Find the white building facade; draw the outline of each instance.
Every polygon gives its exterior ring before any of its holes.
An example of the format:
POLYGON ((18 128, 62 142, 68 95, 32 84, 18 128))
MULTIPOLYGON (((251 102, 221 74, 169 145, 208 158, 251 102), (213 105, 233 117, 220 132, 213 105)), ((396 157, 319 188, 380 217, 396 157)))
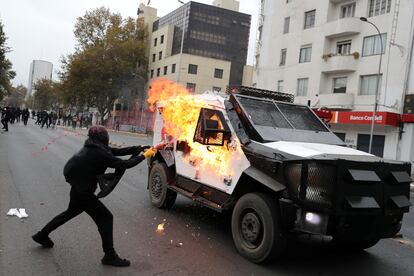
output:
POLYGON ((40 60, 33 60, 30 65, 28 91, 27 95, 30 96, 34 94, 34 86, 36 82, 42 79, 44 79, 51 80, 52 78, 53 65, 51 62, 40 60))
POLYGON ((256 62, 253 83, 260 88, 295 94, 295 102, 309 105, 315 109, 327 109, 332 111, 331 127, 349 146, 367 151, 374 105, 379 64, 382 49, 382 61, 379 82, 378 110, 374 132, 373 153, 388 159, 411 161, 414 159, 414 138, 412 109, 409 95, 414 93, 413 55, 414 1, 410 0, 314 0, 310 1, 298 0, 262 0, 256 51, 256 62), (359 17, 365 17, 379 28, 381 37, 371 24, 361 21, 359 17))

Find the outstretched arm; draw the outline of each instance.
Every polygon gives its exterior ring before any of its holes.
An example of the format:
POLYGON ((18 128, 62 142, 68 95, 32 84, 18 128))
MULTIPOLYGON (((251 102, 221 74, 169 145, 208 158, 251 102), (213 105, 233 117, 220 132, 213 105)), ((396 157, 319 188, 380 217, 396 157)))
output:
POLYGON ((151 147, 149 146, 131 146, 133 147, 117 148, 110 148, 113 155, 116 156, 137 155, 140 154, 142 151, 147 149, 151 147))

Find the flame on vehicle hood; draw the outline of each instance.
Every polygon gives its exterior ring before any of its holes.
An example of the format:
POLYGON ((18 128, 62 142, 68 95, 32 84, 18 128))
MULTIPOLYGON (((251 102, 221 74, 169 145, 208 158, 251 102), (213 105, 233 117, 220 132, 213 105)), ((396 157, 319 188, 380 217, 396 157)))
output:
POLYGON ((148 103, 151 111, 155 111, 157 105, 161 107, 160 110, 164 125, 162 134, 171 136, 174 141, 185 141, 191 149, 190 153, 184 156, 186 162, 194 166, 202 173, 213 173, 222 177, 230 177, 233 175, 232 168, 232 156, 240 156, 243 154, 238 154, 234 155, 235 151, 242 151, 240 146, 234 147, 234 151, 228 149, 228 145, 220 146, 206 146, 193 141, 195 131, 201 108, 204 107, 211 108, 211 103, 202 97, 194 95, 182 86, 167 79, 157 79, 151 83, 148 95, 148 103))

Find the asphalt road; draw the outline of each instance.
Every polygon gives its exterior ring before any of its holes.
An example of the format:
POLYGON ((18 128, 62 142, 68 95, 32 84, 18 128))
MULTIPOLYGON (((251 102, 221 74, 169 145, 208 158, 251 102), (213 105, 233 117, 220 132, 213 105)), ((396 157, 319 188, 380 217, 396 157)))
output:
MULTIPOLYGON (((31 236, 53 217, 67 207, 70 186, 65 182, 62 172, 64 164, 81 146, 85 139, 84 132, 75 132, 58 129, 53 130, 41 129, 30 121, 29 126, 11 125, 8 133, 0 133, 0 275, 189 275, 393 275, 414 275, 414 217, 412 213, 405 216, 401 239, 382 240, 374 247, 358 254, 341 254, 328 249, 325 242, 315 239, 308 240, 306 236, 299 242, 292 242, 284 258, 276 262, 263 265, 252 264, 238 255, 232 243, 229 214, 221 214, 193 204, 190 200, 179 197, 175 206, 169 211, 159 210, 151 206, 146 188, 147 170, 145 162, 128 171, 114 192, 102 201, 114 213, 114 234, 115 246, 120 255, 131 260, 131 268, 116 268, 101 266, 100 261, 102 254, 99 235, 93 221, 84 213, 52 233, 51 237, 55 243, 54 249, 43 249, 31 241, 31 236), (25 219, 5 216, 9 208, 26 208, 29 217, 25 219), (164 233, 156 233, 157 224, 165 222, 164 233)), ((148 144, 152 142, 150 138, 110 133, 112 142, 119 145, 148 144)))

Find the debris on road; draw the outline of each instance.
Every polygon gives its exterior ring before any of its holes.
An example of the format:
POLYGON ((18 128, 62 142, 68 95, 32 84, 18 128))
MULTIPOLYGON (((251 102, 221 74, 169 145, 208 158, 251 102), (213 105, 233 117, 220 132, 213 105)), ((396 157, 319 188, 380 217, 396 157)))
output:
POLYGON ((17 216, 19 218, 27 218, 28 216, 28 214, 27 214, 25 209, 23 208, 18 208, 20 209, 15 208, 11 208, 7 213, 8 216, 17 216))
POLYGON ((164 233, 164 229, 165 231, 164 227, 165 223, 160 223, 162 224, 158 224, 156 231, 158 233, 164 233))

